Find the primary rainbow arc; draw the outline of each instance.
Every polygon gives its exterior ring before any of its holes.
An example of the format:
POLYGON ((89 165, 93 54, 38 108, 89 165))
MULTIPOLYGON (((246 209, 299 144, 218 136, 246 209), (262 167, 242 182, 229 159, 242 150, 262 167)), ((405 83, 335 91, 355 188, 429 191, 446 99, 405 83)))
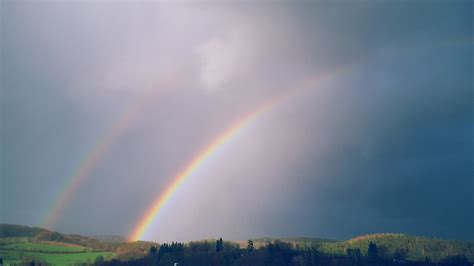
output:
POLYGON ((241 130, 247 125, 257 118, 261 114, 271 108, 274 103, 270 102, 262 106, 255 111, 240 119, 220 135, 203 150, 180 172, 174 177, 172 182, 168 186, 157 198, 152 206, 139 223, 129 238, 133 241, 141 239, 146 231, 153 221, 158 213, 162 208, 171 198, 186 179, 195 171, 213 154, 222 146, 226 143, 241 130))
POLYGON ((153 202, 149 208, 139 221, 132 231, 128 238, 131 241, 137 241, 143 238, 146 232, 163 208, 177 192, 179 188, 186 180, 193 173, 204 164, 211 155, 218 151, 221 146, 228 142, 242 130, 248 126, 259 117, 270 110, 276 105, 286 99, 295 94, 313 87, 318 82, 333 76, 339 71, 331 71, 306 80, 301 87, 296 88, 283 95, 265 103, 252 112, 240 119, 225 130, 191 160, 178 174, 173 177, 171 182, 157 198, 153 202))

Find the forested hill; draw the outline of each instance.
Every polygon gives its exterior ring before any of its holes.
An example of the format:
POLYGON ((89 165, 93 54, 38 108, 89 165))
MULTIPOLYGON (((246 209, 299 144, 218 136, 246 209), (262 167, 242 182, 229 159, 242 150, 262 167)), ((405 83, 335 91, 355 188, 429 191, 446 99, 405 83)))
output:
POLYGON ((407 235, 405 234, 391 234, 386 233, 382 234, 373 234, 356 237, 345 241, 330 243, 323 243, 319 248, 322 252, 336 254, 345 254, 348 249, 358 249, 364 254, 366 254, 370 243, 375 243, 378 248, 378 252, 380 256, 405 256, 409 259, 416 260, 422 260, 427 257, 435 261, 451 256, 462 255, 466 256, 470 261, 474 261, 474 241, 460 241, 439 239, 407 235))
POLYGON ((7 224, 0 224, 0 239, 2 239, 2 243, 17 242, 55 242, 78 245, 91 248, 95 250, 114 251, 121 245, 121 242, 102 241, 94 238, 73 234, 63 234, 45 229, 36 227, 31 227, 19 225, 7 224))
MULTIPOLYGON (((438 261, 444 258, 461 255, 474 262, 474 242, 437 239, 401 234, 374 234, 356 237, 346 241, 338 241, 316 238, 252 238, 254 249, 264 249, 271 243, 287 243, 295 250, 312 250, 320 254, 339 256, 345 256, 353 251, 368 255, 369 243, 376 243, 378 256, 388 258, 401 258, 416 261, 421 261, 427 258, 433 261, 438 261)), ((0 244, 20 242, 50 242, 65 243, 83 246, 95 250, 116 252, 119 259, 135 259, 145 256, 152 247, 160 247, 159 243, 142 241, 136 242, 127 242, 119 237, 100 237, 101 239, 70 234, 63 234, 41 228, 7 224, 0 224, 0 244)), ((184 247, 203 244, 211 247, 217 243, 213 239, 209 240, 184 243, 184 247)), ((248 240, 237 241, 229 240, 225 242, 243 249, 247 248, 248 240)))
POLYGON ((7 224, 0 224, 0 237, 35 237, 42 233, 48 232, 52 232, 51 231, 44 229, 36 227, 31 227, 19 225, 7 224))
MULTIPOLYGON (((347 249, 358 250, 363 254, 367 254, 368 248, 371 242, 377 244, 379 256, 385 257, 405 257, 411 260, 423 260, 427 257, 435 261, 437 261, 447 257, 459 255, 464 255, 472 261, 474 261, 474 241, 463 241, 449 240, 407 235, 405 234, 381 233, 377 234, 373 234, 358 236, 348 240, 340 241, 318 238, 308 238, 304 237, 296 238, 258 238, 252 239, 255 247, 262 247, 269 243, 277 240, 290 243, 295 247, 306 248, 314 248, 320 252, 326 254, 343 255, 347 254, 347 249)), ((243 241, 238 242, 242 247, 243 241)))

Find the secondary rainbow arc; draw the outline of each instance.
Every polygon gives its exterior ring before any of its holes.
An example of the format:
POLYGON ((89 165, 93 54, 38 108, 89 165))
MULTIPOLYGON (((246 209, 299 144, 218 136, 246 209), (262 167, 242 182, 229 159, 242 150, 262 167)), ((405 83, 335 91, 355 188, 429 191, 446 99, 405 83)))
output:
MULTIPOLYGON (((40 222, 41 227, 51 229, 63 213, 64 209, 71 200, 82 183, 85 182, 105 154, 121 135, 139 116, 143 111, 145 106, 158 96, 159 90, 152 89, 121 115, 118 118, 105 132, 86 155, 73 173, 69 176, 60 190, 56 199, 51 203, 46 214, 40 222)), ((176 78, 180 67, 176 66, 166 73, 158 83, 158 87, 167 85, 176 78)))

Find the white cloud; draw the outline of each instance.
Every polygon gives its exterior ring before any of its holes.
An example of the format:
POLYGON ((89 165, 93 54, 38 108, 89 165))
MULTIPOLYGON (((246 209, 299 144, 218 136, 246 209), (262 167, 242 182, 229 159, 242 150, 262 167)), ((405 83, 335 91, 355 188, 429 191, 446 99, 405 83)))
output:
POLYGON ((249 61, 257 54, 257 47, 253 44, 257 43, 253 34, 249 31, 237 30, 239 31, 233 31, 224 38, 220 37, 214 37, 196 49, 197 54, 201 57, 202 64, 200 76, 201 80, 208 90, 210 92, 224 89, 231 82, 243 74, 244 71, 248 70, 246 66, 250 65, 249 61))

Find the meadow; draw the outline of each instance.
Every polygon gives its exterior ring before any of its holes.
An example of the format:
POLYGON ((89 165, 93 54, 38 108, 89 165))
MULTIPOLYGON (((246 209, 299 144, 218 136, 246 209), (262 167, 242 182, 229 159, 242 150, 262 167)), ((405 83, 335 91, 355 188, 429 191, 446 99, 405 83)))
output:
POLYGON ((13 243, 15 244, 10 244, 2 246, 0 248, 4 250, 21 251, 33 252, 54 253, 83 253, 88 251, 92 251, 92 250, 82 246, 68 245, 59 245, 56 243, 13 243))
POLYGON ((117 255, 113 252, 95 251, 89 248, 71 245, 61 245, 57 243, 29 243, 17 243, 4 245, 0 246, 0 257, 2 257, 4 265, 22 265, 24 262, 33 260, 46 262, 51 265, 72 265, 80 263, 93 264, 100 255, 104 259, 110 260, 117 255))

